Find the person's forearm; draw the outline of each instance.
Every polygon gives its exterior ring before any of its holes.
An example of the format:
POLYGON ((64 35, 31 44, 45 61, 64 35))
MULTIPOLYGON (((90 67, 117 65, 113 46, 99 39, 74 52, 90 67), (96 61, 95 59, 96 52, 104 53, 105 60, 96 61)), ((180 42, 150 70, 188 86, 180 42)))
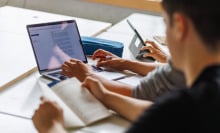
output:
POLYGON ((136 61, 126 60, 124 65, 126 68, 126 70, 129 70, 138 74, 144 76, 149 72, 156 68, 158 66, 162 64, 160 63, 152 63, 142 62, 136 61))
POLYGON ((90 74, 90 76, 94 78, 99 80, 104 86, 104 87, 113 92, 118 93, 122 95, 129 96, 129 98, 132 94, 132 88, 133 90, 132 86, 116 81, 106 79, 100 76, 93 73, 94 74, 90 74))
POLYGON ((149 108, 152 104, 152 102, 144 100, 140 100, 125 96, 120 95, 115 93, 109 92, 110 93, 106 93, 104 99, 102 101, 107 107, 113 110, 121 115, 127 119, 131 121, 135 121, 144 111, 145 109, 149 108))

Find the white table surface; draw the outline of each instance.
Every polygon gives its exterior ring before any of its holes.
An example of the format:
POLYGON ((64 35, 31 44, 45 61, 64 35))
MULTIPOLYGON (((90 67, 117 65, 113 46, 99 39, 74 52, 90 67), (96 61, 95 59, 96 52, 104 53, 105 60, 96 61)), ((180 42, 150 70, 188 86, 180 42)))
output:
MULTIPOLYGON (((92 36, 97 34, 105 30, 112 25, 109 23, 96 21, 60 15, 53 14, 44 12, 25 9, 7 6, 0 8, 0 17, 5 19, 1 19, 0 24, 0 34, 2 38, 1 46, 4 46, 0 49, 1 57, 1 71, 7 71, 6 75, 15 74, 16 68, 21 68, 25 65, 31 68, 36 66, 31 47, 30 42, 27 35, 26 29, 26 25, 29 24, 43 22, 55 21, 67 19, 75 19, 78 25, 80 34, 84 36, 92 36)), ((42 94, 39 87, 37 83, 40 76, 38 72, 35 72, 26 78, 7 88, 0 92, 0 132, 5 133, 33 133, 37 132, 32 123, 31 119, 30 119, 33 113, 40 103, 39 98, 42 94)), ((119 117, 115 116, 78 130, 74 130, 69 132, 86 133, 86 132, 93 133, 103 133, 103 131, 108 132, 112 132, 117 133, 123 132, 129 124, 129 122, 119 117)), ((4 73, 0 72, 2 74, 4 73)))
MULTIPOLYGON (((39 97, 41 96, 41 92, 39 88, 36 83, 39 79, 40 75, 36 72, 28 77, 12 86, 0 93, 0 112, 6 112, 10 114, 16 114, 20 117, 12 116, 0 113, 0 132, 9 133, 15 133, 13 132, 22 133, 35 133, 36 131, 30 119, 30 117, 38 106, 39 102, 39 97), (22 116, 27 117, 27 119, 19 118, 22 116)), ((84 128, 77 130, 69 131, 72 133, 121 133, 125 131, 129 127, 130 123, 126 120, 118 116, 115 116, 96 123, 84 128)), ((156 17, 147 15, 139 14, 133 14, 128 17, 133 24, 138 29, 143 37, 145 36, 147 37, 153 34, 164 35, 164 27, 160 26, 163 22, 161 17, 156 17), (143 31, 144 28, 138 27, 149 25, 147 32, 143 31), (145 23, 146 20, 149 23, 145 23), (158 28, 156 24, 159 24, 158 28)), ((128 51, 128 46, 134 34, 124 19, 120 22, 98 36, 98 37, 122 42, 124 43, 125 47, 123 55, 123 58, 134 59, 129 50, 128 51)), ((17 20, 8 17, 9 14, 12 15, 17 9, 18 13, 22 12, 18 17, 23 19, 28 15, 31 19, 28 21, 31 23, 44 21, 48 17, 39 17, 39 14, 45 14, 51 15, 50 21, 57 19, 52 17, 53 15, 57 16, 58 19, 62 19, 60 15, 58 15, 34 11, 29 10, 25 13, 24 9, 19 9, 11 7, 4 7, 0 9, 0 16, 4 16, 8 20, 17 20), (8 15, 5 15, 4 12, 8 14, 8 15), (38 21, 32 21, 36 19, 38 21)), ((0 21, 0 24, 5 26, 0 28, 0 33, 13 33, 16 35, 22 35, 26 34, 24 29, 27 21, 22 20, 21 22, 18 22, 14 25, 20 25, 21 27, 14 26, 7 28, 7 24, 6 26, 7 21, 3 20, 4 21, 0 21)), ((78 23, 81 34, 88 35, 93 35, 98 32, 91 32, 90 34, 86 34, 86 30, 83 25, 88 24, 81 22, 80 23, 81 19, 79 19, 78 23)), ((96 25, 91 23, 95 21, 91 21, 90 25, 96 25)), ((8 22, 10 24, 13 22, 8 22)))
POLYGON ((29 70, 37 66, 36 65, 31 46, 30 42, 26 28, 26 25, 36 23, 55 21, 64 20, 75 19, 78 25, 79 31, 81 36, 93 36, 105 30, 111 26, 111 23, 97 21, 80 18, 78 18, 67 16, 61 15, 26 9, 8 6, 0 7, 0 19, 1 17, 0 25, 1 47, 0 51, 1 57, 0 55, 1 67, 0 72, 3 76, 0 77, 0 87, 9 81, 29 70))

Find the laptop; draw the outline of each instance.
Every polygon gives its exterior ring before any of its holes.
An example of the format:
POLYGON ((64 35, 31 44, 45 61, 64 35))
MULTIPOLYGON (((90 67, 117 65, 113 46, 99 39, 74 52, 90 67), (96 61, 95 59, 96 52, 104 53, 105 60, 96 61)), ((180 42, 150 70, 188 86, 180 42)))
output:
MULTIPOLYGON (((80 60, 85 63, 88 63, 83 46, 79 32, 77 24, 75 20, 65 20, 63 21, 50 22, 46 23, 32 24, 26 26, 31 43, 33 51, 39 72, 42 75, 48 78, 59 81, 66 79, 68 77, 66 77, 60 73, 61 71, 61 67, 64 62, 72 58, 74 58, 80 60)), ((126 75, 125 74, 119 73, 109 76, 113 79, 117 79, 122 77, 126 75)), ((93 66, 97 72, 101 72, 102 70, 93 66)), ((102 74, 106 74, 108 73, 104 73, 102 74)))

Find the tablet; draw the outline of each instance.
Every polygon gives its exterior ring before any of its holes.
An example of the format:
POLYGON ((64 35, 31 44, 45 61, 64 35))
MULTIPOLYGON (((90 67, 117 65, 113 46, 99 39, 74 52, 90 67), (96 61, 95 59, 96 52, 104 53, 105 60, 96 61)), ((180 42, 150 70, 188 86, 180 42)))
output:
POLYGON ((138 60, 146 62, 150 62, 155 61, 155 59, 151 57, 144 57, 142 56, 146 53, 147 53, 151 52, 148 50, 140 51, 140 49, 144 46, 146 46, 143 39, 142 38, 139 33, 134 27, 128 19, 127 18, 127 22, 131 28, 134 32, 135 33, 134 37, 133 37, 131 42, 129 46, 129 48, 131 52, 135 57, 138 60))

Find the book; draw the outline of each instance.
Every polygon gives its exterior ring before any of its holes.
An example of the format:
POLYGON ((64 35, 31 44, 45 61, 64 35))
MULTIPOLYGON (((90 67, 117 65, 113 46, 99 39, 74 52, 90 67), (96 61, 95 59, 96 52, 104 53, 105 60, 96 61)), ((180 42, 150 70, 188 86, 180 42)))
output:
POLYGON ((64 114, 64 124, 65 128, 76 128, 83 127, 103 119, 111 116, 112 112, 108 109, 98 100, 85 88, 82 87, 80 82, 75 78, 70 78, 65 80, 58 83, 50 88, 46 84, 39 80, 43 95, 49 99, 55 101, 59 104, 63 110, 64 114))

